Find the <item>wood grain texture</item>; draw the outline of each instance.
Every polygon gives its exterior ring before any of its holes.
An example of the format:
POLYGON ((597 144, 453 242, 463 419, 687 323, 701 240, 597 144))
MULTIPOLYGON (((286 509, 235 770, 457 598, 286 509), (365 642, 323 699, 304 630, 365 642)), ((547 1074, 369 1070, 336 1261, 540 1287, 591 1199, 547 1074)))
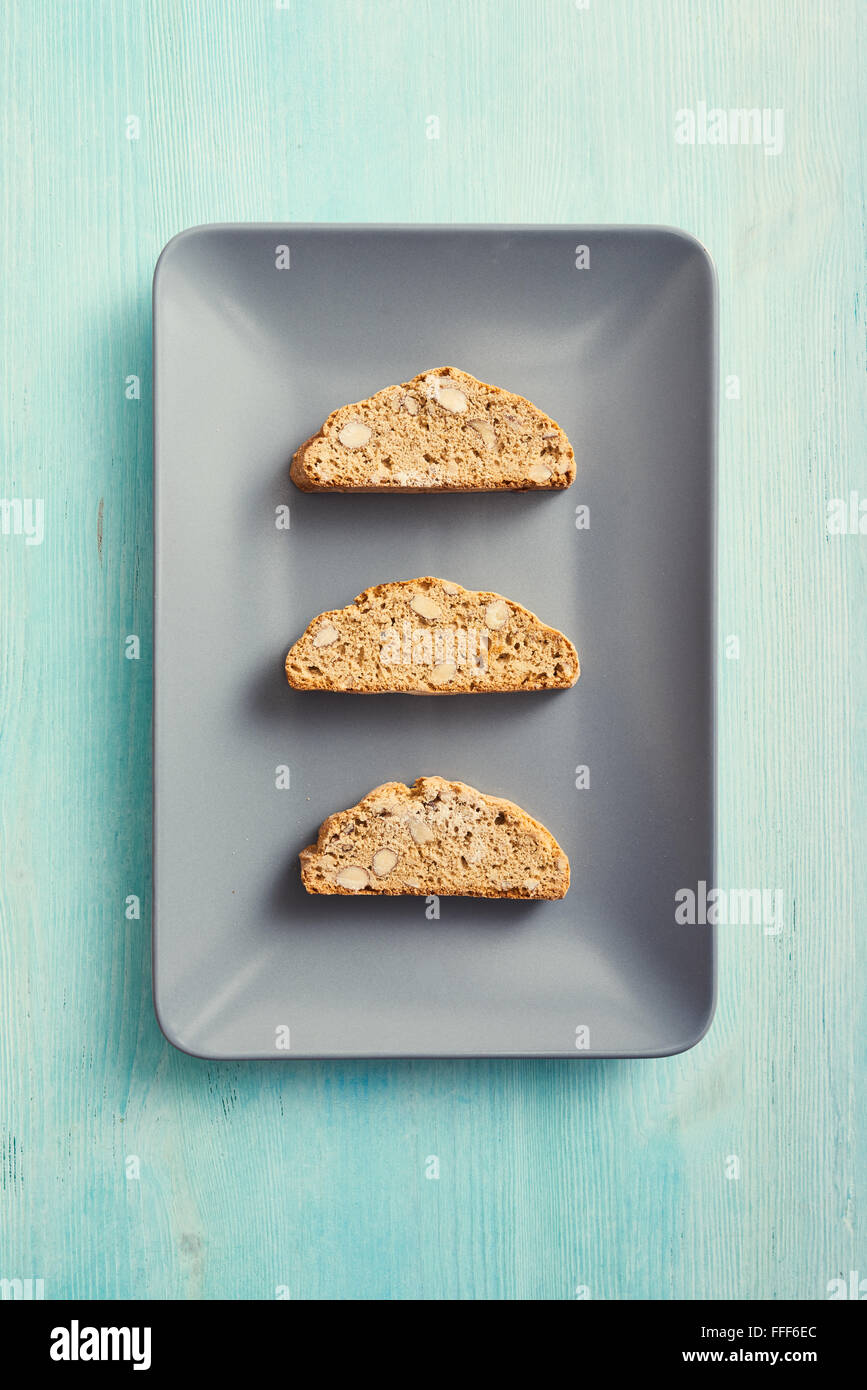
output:
POLYGON ((2 315, 7 364, 0 386, 0 496, 45 499, 45 543, 1 535, 0 1076, 0 1277, 42 1277, 48 1297, 271 1298, 282 1285, 296 1298, 571 1299, 581 1285, 595 1298, 825 1297, 827 1280, 867 1265, 855 1198, 865 1150, 854 1090, 863 1068, 863 941, 867 812, 865 608, 867 537, 826 535, 826 499, 867 493, 865 393, 863 5, 782 0, 591 1, 586 11, 567 0, 381 1, 343 0, 216 0, 204 6, 173 0, 81 0, 74 5, 4 7, 2 53, 2 315), (213 220, 651 222, 684 226, 708 243, 721 275, 721 373, 740 377, 741 399, 722 399, 719 634, 740 637, 740 659, 720 661, 720 883, 784 890, 782 933, 734 927, 722 933, 719 1014, 707 1039, 681 1058, 629 1063, 206 1064, 173 1051, 154 1023, 149 980, 151 541, 150 275, 161 246, 180 228, 213 220), (784 149, 676 145, 675 110, 699 103, 784 109, 784 149), (126 895, 141 896, 141 920, 125 920, 126 895), (126 635, 141 637, 141 660, 124 659, 126 635), (123 394, 129 374, 141 377, 140 402, 123 394), (427 116, 440 117, 440 140, 425 138, 427 116), (739 1156, 740 1179, 726 1180, 727 1155, 739 1156), (427 1156, 439 1156, 440 1179, 425 1179, 427 1156), (126 139, 127 116, 141 119, 140 139, 126 139))

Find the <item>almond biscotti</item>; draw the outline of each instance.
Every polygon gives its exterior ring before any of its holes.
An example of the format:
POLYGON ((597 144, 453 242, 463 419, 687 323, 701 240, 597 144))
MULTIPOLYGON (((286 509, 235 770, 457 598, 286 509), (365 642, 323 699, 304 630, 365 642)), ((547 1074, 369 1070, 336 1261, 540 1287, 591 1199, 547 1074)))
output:
POLYGON ((559 899, 569 890, 569 861, 550 831, 510 801, 487 795, 467 785, 435 776, 418 778, 411 788, 401 783, 387 783, 371 791, 357 805, 327 818, 320 828, 317 842, 300 852, 301 878, 308 893, 355 895, 455 895, 490 898, 559 899))
POLYGON ((319 614, 289 651, 285 665, 288 683, 296 689, 372 693, 448 694, 531 691, 565 688, 576 682, 580 669, 576 649, 563 633, 548 626, 523 606, 494 592, 468 590, 455 583, 429 576, 377 585, 361 593, 349 607, 319 614))
POLYGON ((365 400, 335 409, 315 435, 299 448, 293 459, 289 476, 304 491, 373 492, 414 492, 564 489, 575 480, 575 455, 566 434, 554 420, 525 398, 480 381, 459 369, 448 366, 427 371, 404 383, 386 388, 365 400))

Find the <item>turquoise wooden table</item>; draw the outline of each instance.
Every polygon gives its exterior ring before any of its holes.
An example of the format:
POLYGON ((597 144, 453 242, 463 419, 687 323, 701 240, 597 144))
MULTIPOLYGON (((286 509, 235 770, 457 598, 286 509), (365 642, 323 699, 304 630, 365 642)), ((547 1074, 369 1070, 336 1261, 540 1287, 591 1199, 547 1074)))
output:
POLYGON ((77 0, 76 5, 4 7, 2 58, 3 380, 0 410, 2 871, 0 883, 0 1279, 42 1279, 45 1297, 488 1299, 827 1297, 829 1282, 867 1267, 856 1196, 865 1150, 855 1085, 864 1063, 863 975, 867 565, 864 268, 864 7, 854 0, 818 5, 802 0, 473 0, 284 0, 77 0), (666 223, 685 227, 707 243, 719 268, 721 300, 720 656, 720 883, 782 890, 781 930, 731 927, 721 933, 719 1014, 696 1049, 671 1060, 619 1063, 211 1064, 174 1052, 156 1026, 150 991, 151 449, 150 276, 170 235, 194 223, 244 220, 666 223))

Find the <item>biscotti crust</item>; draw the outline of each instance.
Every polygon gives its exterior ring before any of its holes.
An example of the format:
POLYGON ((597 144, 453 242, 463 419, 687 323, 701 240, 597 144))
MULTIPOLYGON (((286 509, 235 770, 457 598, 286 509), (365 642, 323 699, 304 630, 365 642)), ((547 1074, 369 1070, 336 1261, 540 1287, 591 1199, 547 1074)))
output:
POLYGON ((308 845, 299 855, 303 885, 310 894, 358 896, 456 896, 550 900, 564 897, 570 882, 569 860, 550 831, 512 801, 484 794, 463 783, 433 776, 418 778, 412 787, 394 781, 375 788, 355 806, 329 816, 322 824, 315 844, 308 845))
POLYGON ((449 366, 428 370, 405 382, 385 388, 364 400, 339 407, 294 454, 289 477, 301 491, 312 492, 424 493, 431 492, 560 490, 570 486, 575 476, 574 451, 563 429, 531 401, 449 366))
POLYGON ((562 632, 545 624, 526 607, 493 591, 476 591, 430 575, 415 580, 385 582, 365 590, 347 607, 318 614, 290 650, 285 663, 287 681, 294 689, 362 693, 400 693, 422 695, 525 692, 570 688, 577 680, 581 670, 575 647, 562 632))

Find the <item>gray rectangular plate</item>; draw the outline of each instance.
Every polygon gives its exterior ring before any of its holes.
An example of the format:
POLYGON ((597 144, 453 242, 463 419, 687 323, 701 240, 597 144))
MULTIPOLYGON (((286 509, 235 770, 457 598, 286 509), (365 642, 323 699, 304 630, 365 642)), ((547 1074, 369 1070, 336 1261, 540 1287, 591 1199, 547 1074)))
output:
POLYGON ((713 928, 675 923, 676 890, 714 880, 714 683, 716 348, 716 278, 706 251, 689 235, 665 228, 294 226, 198 227, 172 239, 160 258, 154 284, 156 561, 154 966, 156 1011, 167 1038, 189 1053, 216 1058, 387 1056, 656 1056, 690 1048, 709 1026, 715 997, 713 928), (569 692, 431 698, 292 692, 284 681, 284 653, 316 612, 344 605, 373 583, 430 574, 511 596, 572 637, 582 661, 582 678, 569 692), (576 449, 578 480, 566 493, 304 496, 288 480, 289 457, 335 407, 445 363, 529 398, 563 425, 576 449), (353 804, 378 783, 438 773, 515 801, 550 828, 571 858, 573 887, 560 903, 442 899, 437 920, 423 898, 308 897, 299 882, 297 855, 327 814, 353 804))

